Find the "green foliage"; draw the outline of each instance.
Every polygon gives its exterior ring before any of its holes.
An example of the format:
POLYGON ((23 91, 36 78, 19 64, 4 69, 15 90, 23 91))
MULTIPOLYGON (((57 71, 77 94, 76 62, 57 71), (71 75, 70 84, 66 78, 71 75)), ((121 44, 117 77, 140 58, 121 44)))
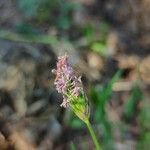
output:
POLYGON ((143 107, 141 111, 138 119, 139 119, 140 124, 142 128, 150 130, 150 104, 146 102, 143 107))
POLYGON ((112 89, 114 84, 120 77, 122 73, 122 70, 117 71, 116 73, 109 82, 106 86, 101 87, 97 88, 93 88, 91 92, 92 99, 96 106, 99 107, 104 108, 106 104, 106 103, 111 95, 112 93, 112 89))
POLYGON ((93 44, 92 42, 91 49, 91 50, 102 55, 103 57, 105 55, 107 47, 105 43, 99 42, 94 42, 93 44))
POLYGON ((67 2, 60 0, 19 0, 18 2, 18 6, 19 8, 23 13, 25 17, 31 19, 35 19, 41 23, 42 22, 46 22, 46 20, 49 24, 53 24, 56 25, 59 29, 66 30, 64 29, 69 29, 72 23, 72 17, 71 13, 74 9, 78 8, 78 4, 71 2, 67 2))
POLYGON ((87 24, 83 26, 81 30, 81 31, 88 42, 89 43, 94 40, 94 36, 95 32, 94 34, 94 28, 91 26, 93 25, 87 24))
POLYGON ((95 52, 103 56, 107 55, 106 54, 107 46, 106 41, 108 33, 109 26, 108 23, 107 23, 103 21, 103 22, 100 23, 100 25, 99 29, 97 29, 95 30, 93 26, 90 24, 85 25, 81 28, 83 29, 81 30, 84 36, 87 41, 87 43, 90 49, 95 52))
POLYGON ((150 131, 148 132, 144 132, 143 136, 142 134, 141 137, 137 145, 137 150, 148 150, 149 148, 147 147, 150 147, 150 131))
POLYGON ((123 107, 124 111, 124 115, 127 120, 128 120, 132 119, 135 113, 136 108, 138 103, 139 103, 140 100, 142 100, 142 93, 138 85, 135 85, 132 90, 131 93, 131 95, 128 99, 124 105, 124 109, 123 107))
POLYGON ((150 141, 149 143, 150 139, 150 104, 148 99, 148 101, 145 99, 143 99, 143 106, 140 112, 138 119, 140 126, 140 137, 138 141, 137 149, 147 150, 147 149, 150 145, 150 141))
POLYGON ((31 35, 31 34, 35 35, 39 34, 39 32, 36 28, 31 25, 27 24, 17 24, 19 25, 15 25, 17 26, 15 27, 17 32, 22 34, 31 35))
POLYGON ((70 145, 70 150, 76 150, 76 149, 75 145, 72 141, 70 145))
POLYGON ((108 121, 106 111, 105 112, 106 105, 112 93, 112 88, 114 83, 120 78, 122 72, 120 69, 112 78, 108 84, 106 86, 98 88, 92 88, 91 93, 91 99, 92 99, 95 106, 94 117, 95 122, 99 123, 100 124, 101 132, 103 136, 103 141, 105 145, 105 147, 106 149, 111 147, 112 149, 113 142, 112 144, 113 139, 112 141, 111 128, 111 123, 108 121))
MULTIPOLYGON (((106 118, 105 108, 107 100, 108 100, 112 93, 112 88, 114 83, 120 78, 122 72, 120 69, 113 77, 108 84, 108 85, 102 88, 92 88, 91 91, 91 95, 94 105, 96 106, 94 114, 94 120, 97 122, 101 123, 101 128, 103 128, 103 133, 106 137, 106 139, 110 131, 110 129, 109 124, 106 118)), ((79 128, 83 127, 83 123, 77 118, 73 116, 75 115, 73 114, 70 115, 69 125, 74 128, 79 128)))
POLYGON ((25 15, 27 18, 35 17, 37 13, 38 8, 40 3, 40 0, 18 0, 18 5, 20 9, 25 15))
POLYGON ((69 2, 65 2, 67 3, 60 3, 60 7, 59 9, 60 13, 57 19, 56 18, 56 23, 57 27, 64 30, 69 29, 72 24, 72 18, 71 13, 74 9, 78 8, 78 4, 69 2))
POLYGON ((55 46, 61 42, 59 41, 58 40, 55 36, 54 36, 34 34, 20 34, 12 32, 11 32, 4 30, 0 30, 0 39, 4 39, 13 41, 17 42, 21 42, 36 43, 47 44, 51 44, 52 47, 57 47, 55 46))

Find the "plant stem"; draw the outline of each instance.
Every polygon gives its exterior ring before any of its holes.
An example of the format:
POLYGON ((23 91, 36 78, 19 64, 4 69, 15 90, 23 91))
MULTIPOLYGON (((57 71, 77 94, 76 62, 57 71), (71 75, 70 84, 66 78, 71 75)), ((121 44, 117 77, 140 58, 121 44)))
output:
POLYGON ((91 136, 96 148, 96 150, 101 150, 100 145, 95 134, 90 122, 89 121, 89 120, 85 122, 89 131, 91 136))
POLYGON ((91 136, 96 148, 96 150, 101 150, 101 148, 97 138, 92 127, 90 122, 88 121, 90 120, 86 121, 86 124, 89 131, 91 135, 91 136))

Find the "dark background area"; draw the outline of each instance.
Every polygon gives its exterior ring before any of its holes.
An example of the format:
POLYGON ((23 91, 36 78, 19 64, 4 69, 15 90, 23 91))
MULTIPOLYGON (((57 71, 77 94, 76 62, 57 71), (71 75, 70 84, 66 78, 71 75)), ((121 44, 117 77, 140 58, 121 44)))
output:
POLYGON ((150 20, 150 0, 44 0, 0 0, 0 150, 70 150, 79 149, 93 150, 94 146, 84 124, 68 109, 61 108, 62 97, 57 92, 54 86, 54 75, 50 72, 55 67, 58 56, 63 55, 67 52, 71 63, 78 74, 82 75, 82 80, 90 105, 91 116, 90 119, 104 150, 148 150, 150 145, 150 20))

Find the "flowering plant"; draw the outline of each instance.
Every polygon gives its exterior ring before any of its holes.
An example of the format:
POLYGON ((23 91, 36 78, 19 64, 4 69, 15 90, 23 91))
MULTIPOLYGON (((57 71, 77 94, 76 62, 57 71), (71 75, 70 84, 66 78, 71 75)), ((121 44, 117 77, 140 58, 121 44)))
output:
POLYGON ((63 56, 58 58, 57 67, 56 71, 54 68, 52 71, 56 76, 54 84, 55 84, 57 91, 63 95, 63 101, 61 105, 61 106, 65 108, 67 107, 71 107, 74 112, 79 118, 85 122, 86 121, 89 119, 89 108, 87 99, 84 93, 82 84, 81 80, 81 76, 77 77, 74 72, 72 67, 71 66, 68 61, 68 56, 66 55, 63 56))
POLYGON ((61 105, 61 107, 65 107, 64 108, 70 107, 77 116, 84 122, 85 122, 89 130, 95 145, 97 150, 101 149, 100 148, 100 147, 94 132, 89 121, 90 112, 89 111, 89 107, 87 99, 83 90, 83 84, 82 86, 81 76, 77 77, 73 69, 69 63, 67 54, 65 54, 65 55, 58 58, 56 69, 53 69, 52 71, 56 76, 54 84, 56 87, 57 91, 63 95, 63 101, 61 105))

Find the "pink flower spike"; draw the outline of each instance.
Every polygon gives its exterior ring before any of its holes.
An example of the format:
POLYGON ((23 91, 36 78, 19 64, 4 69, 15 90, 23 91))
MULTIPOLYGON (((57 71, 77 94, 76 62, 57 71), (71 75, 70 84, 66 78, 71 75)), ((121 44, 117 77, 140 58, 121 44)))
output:
POLYGON ((58 92, 61 93, 62 93, 63 97, 63 103, 60 105, 63 107, 67 107, 69 105, 70 101, 69 97, 68 96, 68 95, 72 97, 76 97, 79 96, 82 91, 83 90, 81 81, 81 77, 76 77, 74 72, 73 69, 69 63, 68 56, 66 53, 64 56, 58 57, 58 61, 56 67, 56 69, 53 69, 52 72, 53 73, 56 75, 55 81, 54 83, 58 92))

